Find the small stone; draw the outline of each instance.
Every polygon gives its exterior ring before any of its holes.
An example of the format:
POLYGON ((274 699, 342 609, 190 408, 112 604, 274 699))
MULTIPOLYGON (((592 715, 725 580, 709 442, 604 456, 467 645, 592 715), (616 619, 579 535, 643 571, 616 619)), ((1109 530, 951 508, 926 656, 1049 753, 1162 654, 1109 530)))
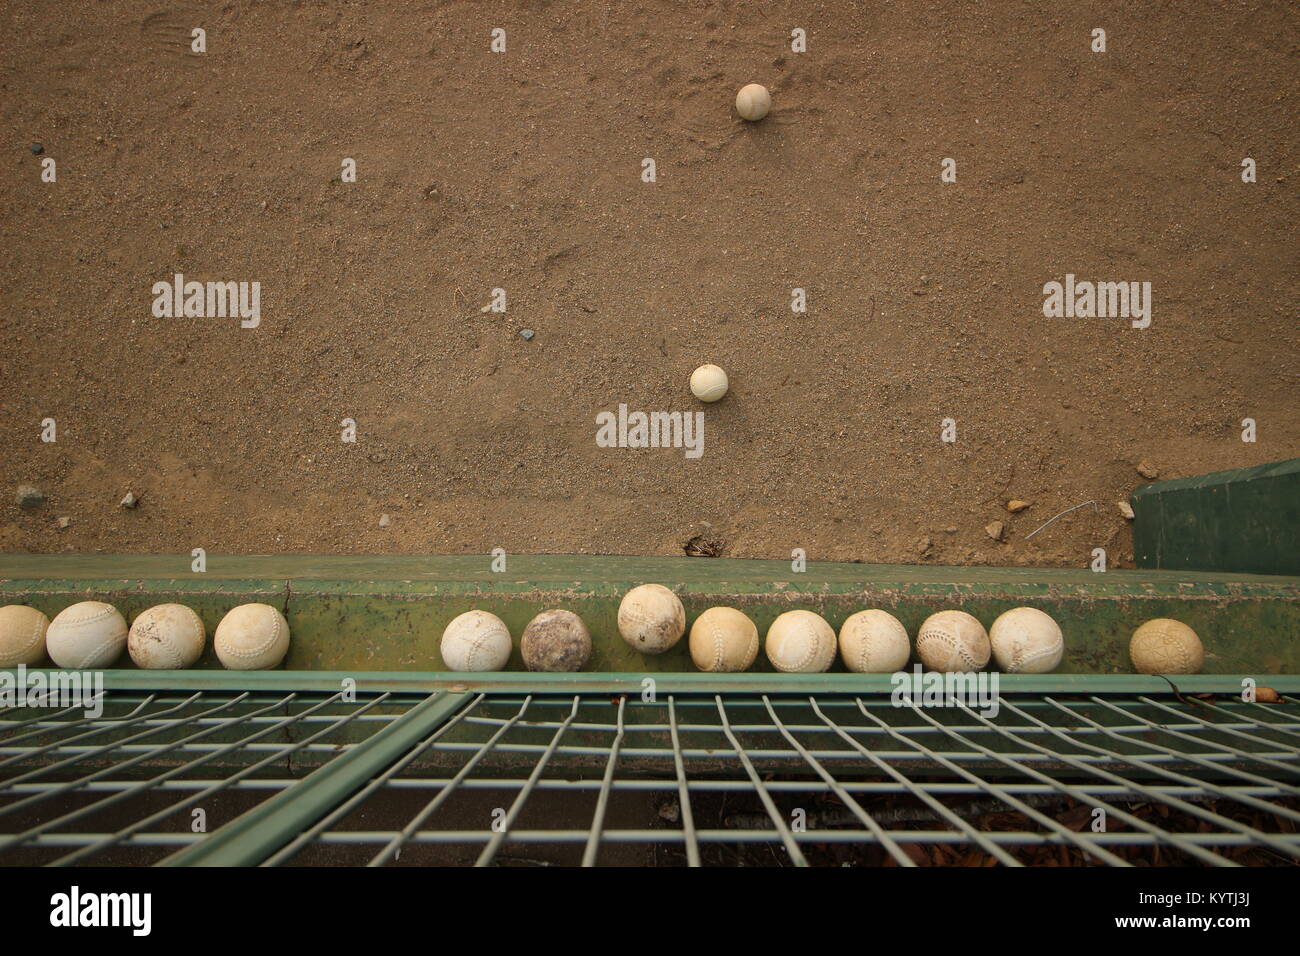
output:
POLYGON ((956 533, 959 529, 955 526, 949 526, 944 529, 945 533, 952 534, 956 533))
POLYGON ((985 531, 992 540, 999 541, 1002 539, 1004 531, 1004 524, 1000 521, 994 521, 985 526, 985 531))
POLYGON ((1030 507, 1032 503, 1024 500, 1014 499, 1007 502, 1006 507, 1007 511, 1011 513, 1018 513, 1030 507))
POLYGON ((42 144, 38 142, 32 142, 30 145, 30 150, 33 155, 40 155, 44 152, 44 148, 42 144))
POLYGON ((120 501, 120 506, 127 509, 135 509, 138 505, 140 499, 132 492, 128 492, 124 498, 120 501))
POLYGON ((658 809, 658 816, 667 823, 676 824, 680 818, 680 806, 677 800, 673 798, 661 805, 658 809))
POLYGON ((1132 506, 1126 501, 1120 501, 1116 502, 1119 511, 1124 518, 1128 520, 1133 520, 1135 516, 1132 506))
POLYGON ((1136 467, 1137 472, 1144 478, 1149 480, 1153 480, 1159 477, 1159 472, 1157 468, 1143 459, 1136 467))
POLYGON ((379 527, 388 527, 391 523, 391 517, 387 514, 381 514, 379 521, 379 527))
POLYGON ((71 522, 70 518, 66 516, 62 516, 58 518, 58 527, 61 529, 65 529, 70 526, 71 522))
POLYGON ((519 333, 522 338, 526 341, 531 341, 536 333, 530 329, 522 329, 519 333))
POLYGON ((29 485, 20 485, 17 489, 15 501, 22 510, 33 510, 41 506, 45 499, 44 494, 36 487, 29 485))
POLYGON ((927 536, 921 538, 916 542, 915 549, 918 554, 923 556, 932 550, 933 544, 931 538, 927 536))

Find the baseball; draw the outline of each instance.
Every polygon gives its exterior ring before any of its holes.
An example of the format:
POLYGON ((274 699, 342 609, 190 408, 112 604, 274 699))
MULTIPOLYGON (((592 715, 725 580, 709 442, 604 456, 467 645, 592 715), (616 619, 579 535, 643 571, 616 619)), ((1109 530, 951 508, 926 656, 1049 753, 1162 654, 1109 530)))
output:
POLYGON ((524 662, 528 670, 536 672, 573 672, 582 670, 589 660, 592 652, 592 641, 586 626, 578 615, 568 610, 544 610, 529 622, 521 638, 521 649, 524 662))
POLYGON ((512 651, 512 639, 504 622, 494 614, 480 610, 472 610, 455 617, 445 628, 441 639, 440 650, 444 665, 449 671, 496 671, 504 669, 512 651))
POLYGON ((262 603, 250 603, 235 607, 222 618, 214 633, 214 648, 218 658, 224 667, 231 670, 264 670, 276 668, 287 654, 290 643, 290 631, 286 620, 278 609, 262 603))
POLYGON ((778 671, 789 673, 819 673, 829 669, 836 655, 837 643, 835 632, 819 614, 805 610, 787 611, 777 617, 767 632, 765 648, 769 660, 778 671))
POLYGON ((738 114, 747 121, 757 121, 762 119, 768 114, 771 104, 771 98, 768 90, 763 85, 752 83, 741 88, 736 97, 736 109, 738 114))
POLYGON ((1158 618, 1146 622, 1137 628, 1132 637, 1130 645, 1130 655, 1135 671, 1146 674, 1199 674, 1204 662, 1204 650, 1201 640, 1192 628, 1176 620, 1164 618, 1158 618))
POLYGON ((0 668, 15 667, 19 665, 32 665, 40 661, 46 654, 46 635, 50 622, 43 613, 31 607, 20 605, 0 606, 0 668))
POLYGON ((644 654, 660 654, 675 646, 685 632, 685 610, 679 598, 667 588, 658 584, 645 584, 634 588, 625 594, 620 604, 617 616, 617 623, 620 634, 631 647, 644 654))
POLYGON ((996 619, 989 630, 989 638, 994 658, 1000 670, 1007 673, 1041 674, 1051 672, 1060 664, 1064 651, 1063 636, 1059 625, 1047 614, 1033 607, 1018 607, 1005 612, 996 619))
POLYGON ((991 655, 991 647, 988 635, 978 620, 966 612, 954 610, 944 610, 929 616, 923 623, 917 635, 916 648, 918 656, 925 667, 933 671, 956 672, 980 671, 987 666, 991 655))
POLYGON ((748 616, 732 607, 712 607, 701 614, 690 627, 690 657, 699 670, 725 674, 748 670, 758 655, 758 629, 748 616))
POLYGON ((144 669, 182 669, 190 667, 198 661, 204 651, 206 634, 202 621, 192 609, 178 604, 163 604, 149 608, 135 618, 128 635, 127 646, 130 657, 137 667, 144 669))
POLYGON ((891 673, 901 670, 907 663, 911 650, 907 630, 894 616, 883 610, 873 609, 857 612, 846 619, 839 633, 839 650, 845 666, 851 671, 859 673, 891 673))
POLYGON ((726 395, 729 385, 727 373, 717 365, 707 364, 699 367, 692 373, 690 380, 690 388, 692 393, 698 400, 708 403, 716 402, 726 395))
POLYGON ((52 620, 46 633, 46 644, 49 655, 57 666, 63 668, 108 668, 116 662, 125 648, 127 640, 127 627, 125 619, 112 605, 95 601, 76 603, 62 611, 52 620))
POLYGON ((759 647, 758 629, 746 614, 734 608, 720 606, 707 609, 692 624, 689 639, 689 649, 693 662, 699 670, 709 672, 738 672, 747 670, 755 661, 759 647))

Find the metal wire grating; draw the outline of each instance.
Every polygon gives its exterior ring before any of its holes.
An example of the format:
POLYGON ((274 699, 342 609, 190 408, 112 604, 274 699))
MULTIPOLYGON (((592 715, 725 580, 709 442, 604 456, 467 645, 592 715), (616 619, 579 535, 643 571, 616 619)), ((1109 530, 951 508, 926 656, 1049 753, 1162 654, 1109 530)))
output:
POLYGON ((1004 695, 995 717, 967 708, 895 707, 886 694, 674 693, 649 701, 623 694, 443 690, 431 694, 286 692, 107 692, 103 716, 89 719, 79 711, 0 711, 0 864, 259 863, 269 865, 494 864, 965 864, 1293 863, 1300 859, 1300 723, 1290 697, 1281 706, 1148 695, 1004 695))

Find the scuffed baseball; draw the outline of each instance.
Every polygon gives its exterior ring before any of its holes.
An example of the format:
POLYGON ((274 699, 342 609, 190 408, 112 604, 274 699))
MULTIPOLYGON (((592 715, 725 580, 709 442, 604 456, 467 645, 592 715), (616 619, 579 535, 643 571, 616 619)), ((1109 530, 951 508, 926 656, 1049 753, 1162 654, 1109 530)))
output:
POLYGON ((758 629, 745 613, 732 607, 712 607, 701 614, 690 627, 690 657, 698 669, 716 674, 729 674, 750 669, 758 655, 758 629))
POLYGON ((739 672, 747 670, 755 661, 759 648, 758 629, 749 617, 735 608, 719 606, 707 609, 692 623, 688 644, 692 661, 699 670, 709 672, 739 672))
POLYGON ((763 85, 752 83, 741 88, 736 97, 736 111, 744 119, 752 122, 760 120, 768 114, 771 106, 771 99, 769 91, 763 85))
POLYGON ((685 610, 677 596, 667 588, 658 584, 646 584, 635 587, 625 594, 618 609, 617 624, 621 636, 634 649, 643 654, 658 655, 674 647, 685 633, 685 610))
POLYGON ((900 670, 907 664, 911 651, 907 630, 899 620, 887 612, 877 608, 856 612, 844 621, 839 634, 839 650, 845 666, 851 671, 859 673, 892 673, 900 670))
POLYGON ((46 647, 51 658, 58 667, 74 669, 95 669, 111 667, 119 658, 126 646, 128 630, 125 619, 115 607, 104 602, 86 601, 72 605, 61 612, 52 620, 46 633, 46 647))
POLYGON ((702 402, 711 403, 718 401, 726 395, 729 385, 727 373, 717 365, 707 364, 696 368, 690 377, 690 389, 693 395, 702 402))
POLYGON ((1064 651, 1064 642, 1061 629, 1052 617, 1037 608, 1020 607, 1006 611, 995 620, 989 630, 989 637, 994 658, 1000 670, 1007 673, 1043 674, 1053 671, 1061 662, 1064 651))
POLYGON ((1201 671, 1204 661, 1204 649, 1200 638, 1190 626, 1176 620, 1165 618, 1157 618, 1146 622, 1137 628, 1132 636, 1130 644, 1130 655, 1135 671, 1146 674, 1195 674, 1201 671))
POLYGON ((944 610, 929 616, 918 631, 916 649, 922 664, 929 670, 947 672, 963 672, 980 671, 986 667, 992 654, 988 634, 978 620, 966 612, 955 610, 944 610))
POLYGON ((471 610, 456 617, 445 627, 441 640, 440 649, 444 665, 450 671, 478 672, 503 670, 512 652, 512 640, 506 624, 494 614, 481 610, 471 610))
POLYGON ((136 617, 130 628, 127 645, 130 657, 137 667, 144 669, 185 669, 196 663, 202 655, 206 642, 206 631, 200 618, 191 608, 179 604, 169 603, 149 608, 136 617))
POLYGON ((829 669, 835 658, 838 646, 834 630, 819 614, 805 610, 796 610, 783 613, 775 619, 767 632, 765 650, 770 662, 779 671, 789 673, 820 673, 829 669))
POLYGON ((589 661, 592 650, 592 642, 587 627, 578 615, 568 610, 553 609, 541 612, 528 623, 521 639, 521 650, 525 665, 530 672, 579 672, 589 661))
POLYGON ((290 631, 286 620, 279 610, 267 604, 250 603, 235 607, 224 616, 214 632, 214 649, 223 667, 232 670, 263 670, 276 668, 282 662, 288 651, 290 643, 290 631))
POLYGON ((0 608, 0 668, 5 668, 35 664, 43 659, 46 653, 46 635, 50 622, 46 615, 34 608, 22 605, 9 605, 0 608))

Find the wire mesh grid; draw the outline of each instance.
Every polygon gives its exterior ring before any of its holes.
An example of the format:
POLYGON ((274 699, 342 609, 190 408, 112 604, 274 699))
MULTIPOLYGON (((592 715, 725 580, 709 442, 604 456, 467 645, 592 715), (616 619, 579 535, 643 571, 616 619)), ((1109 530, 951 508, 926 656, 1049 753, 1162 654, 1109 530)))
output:
POLYGON ((709 693, 672 694, 652 701, 621 694, 438 693, 432 694, 209 693, 110 693, 100 718, 76 712, 0 712, 0 864, 143 864, 163 861, 299 865, 561 864, 894 865, 1293 864, 1300 860, 1300 723, 1290 697, 1278 705, 1137 695, 1004 695, 995 713, 965 707, 894 706, 888 695, 709 693))

